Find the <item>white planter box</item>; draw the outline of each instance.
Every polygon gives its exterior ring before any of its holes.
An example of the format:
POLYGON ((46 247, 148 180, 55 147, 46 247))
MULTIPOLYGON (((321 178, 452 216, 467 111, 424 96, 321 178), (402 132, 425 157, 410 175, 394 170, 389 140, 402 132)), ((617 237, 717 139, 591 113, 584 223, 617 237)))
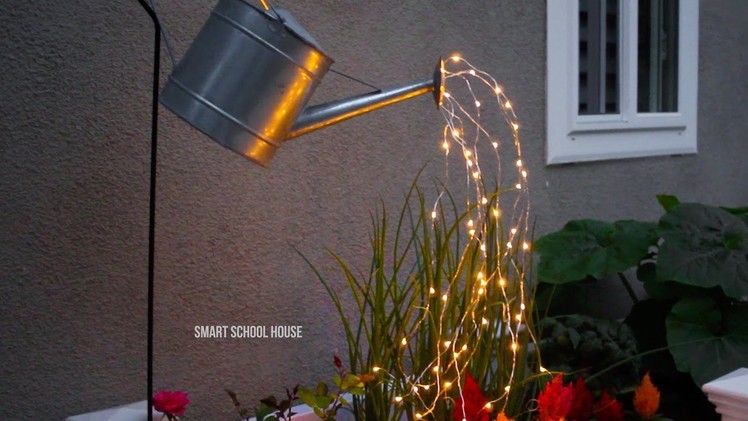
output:
MULTIPOLYGON (((148 416, 147 411, 147 400, 117 407, 89 413, 67 417, 65 421, 147 421, 148 416)), ((157 411, 153 410, 153 420, 160 420, 163 414, 157 411)))
POLYGON ((722 421, 748 421, 748 368, 741 368, 735 371, 708 383, 701 388, 708 396, 709 400, 717 407, 716 411, 722 415, 722 421))

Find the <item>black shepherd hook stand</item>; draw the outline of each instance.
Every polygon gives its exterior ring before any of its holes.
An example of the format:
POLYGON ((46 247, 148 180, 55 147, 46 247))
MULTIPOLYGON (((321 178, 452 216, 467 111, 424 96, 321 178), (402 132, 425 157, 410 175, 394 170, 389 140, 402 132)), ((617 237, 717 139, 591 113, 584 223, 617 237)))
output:
POLYGON ((158 97, 160 74, 161 26, 154 10, 143 0, 137 0, 152 20, 154 25, 154 48, 152 94, 151 131, 150 183, 149 202, 148 264, 148 277, 147 348, 147 406, 148 420, 153 421, 152 409, 153 405, 153 366, 154 344, 154 277, 155 255, 155 222, 156 200, 157 154, 158 126, 158 97))

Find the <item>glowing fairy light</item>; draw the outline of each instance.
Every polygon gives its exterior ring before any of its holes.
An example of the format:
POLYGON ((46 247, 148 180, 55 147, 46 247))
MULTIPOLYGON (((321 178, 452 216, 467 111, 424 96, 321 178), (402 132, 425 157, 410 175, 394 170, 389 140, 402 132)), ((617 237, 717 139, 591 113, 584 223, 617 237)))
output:
POLYGON ((375 366, 373 367, 372 368, 372 372, 376 373, 380 371, 382 369, 379 367, 375 366))
POLYGON ((453 215, 441 211, 440 202, 447 197, 459 204, 467 206, 464 222, 460 222, 460 235, 468 234, 468 239, 455 254, 455 262, 458 267, 476 268, 475 272, 463 270, 454 277, 425 287, 429 297, 423 318, 402 338, 401 345, 420 343, 419 326, 445 326, 435 333, 436 353, 434 360, 421 365, 423 371, 412 373, 405 366, 388 369, 388 375, 399 394, 393 396, 394 402, 404 404, 414 402, 413 417, 418 420, 433 417, 439 402, 452 401, 463 394, 462 385, 465 374, 487 346, 491 347, 494 357, 506 364, 501 369, 508 377, 493 385, 498 396, 490 396, 485 408, 490 411, 501 411, 506 408, 510 390, 525 368, 519 357, 537 347, 526 346, 528 316, 524 303, 529 301, 525 268, 529 266, 529 197, 528 171, 522 159, 520 135, 521 122, 515 113, 515 106, 502 87, 491 75, 475 67, 458 54, 452 54, 441 69, 444 78, 442 112, 444 119, 441 140, 434 145, 444 154, 447 177, 453 172, 451 162, 459 161, 466 186, 464 198, 439 194, 431 214, 433 222, 429 228, 435 231, 446 226, 453 215), (454 306, 460 306, 461 314, 455 319, 454 306))

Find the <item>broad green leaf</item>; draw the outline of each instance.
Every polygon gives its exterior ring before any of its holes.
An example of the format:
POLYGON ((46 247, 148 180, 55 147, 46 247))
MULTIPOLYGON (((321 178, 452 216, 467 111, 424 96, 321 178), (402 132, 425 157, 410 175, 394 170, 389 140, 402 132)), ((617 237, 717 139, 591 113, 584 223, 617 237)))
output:
POLYGON ((701 296, 709 294, 710 290, 703 288, 671 281, 657 281, 656 266, 652 261, 639 266, 637 270, 637 278, 643 282, 643 286, 649 297, 661 300, 677 300, 684 297, 701 296))
POLYGON ((656 196, 659 203, 663 208, 666 212, 679 205, 680 203, 679 199, 675 196, 671 195, 666 195, 662 194, 656 196))
POLYGON ((662 242, 658 251, 657 270, 658 280, 663 281, 671 280, 700 287, 709 287, 720 286, 729 297, 736 298, 748 295, 748 226, 736 216, 719 208, 698 204, 681 204, 663 216, 659 223, 662 242))
POLYGON ((570 221, 563 229, 540 238, 535 243, 534 248, 539 255, 538 276, 541 281, 558 284, 579 281, 589 276, 599 279, 606 275, 620 272, 639 263, 647 254, 650 246, 654 244, 657 237, 654 224, 634 221, 618 221, 614 223, 586 219, 570 221))
POLYGON ((672 309, 666 320, 668 344, 678 369, 689 373, 699 386, 740 367, 748 367, 748 304, 733 302, 720 305, 712 297, 691 297, 682 299, 672 309))

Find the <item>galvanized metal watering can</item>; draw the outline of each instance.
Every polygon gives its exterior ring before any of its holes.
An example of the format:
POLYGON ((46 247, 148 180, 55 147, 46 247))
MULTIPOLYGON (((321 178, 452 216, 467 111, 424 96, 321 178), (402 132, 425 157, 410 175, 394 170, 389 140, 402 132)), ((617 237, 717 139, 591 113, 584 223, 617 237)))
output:
POLYGON ((284 141, 365 113, 430 92, 434 93, 436 104, 440 107, 443 91, 443 76, 441 60, 431 79, 314 106, 307 105, 319 83, 334 61, 321 51, 314 39, 284 10, 277 8, 260 9, 244 0, 219 0, 210 17, 169 79, 159 98, 163 105, 224 146, 263 166, 267 164, 284 141))

